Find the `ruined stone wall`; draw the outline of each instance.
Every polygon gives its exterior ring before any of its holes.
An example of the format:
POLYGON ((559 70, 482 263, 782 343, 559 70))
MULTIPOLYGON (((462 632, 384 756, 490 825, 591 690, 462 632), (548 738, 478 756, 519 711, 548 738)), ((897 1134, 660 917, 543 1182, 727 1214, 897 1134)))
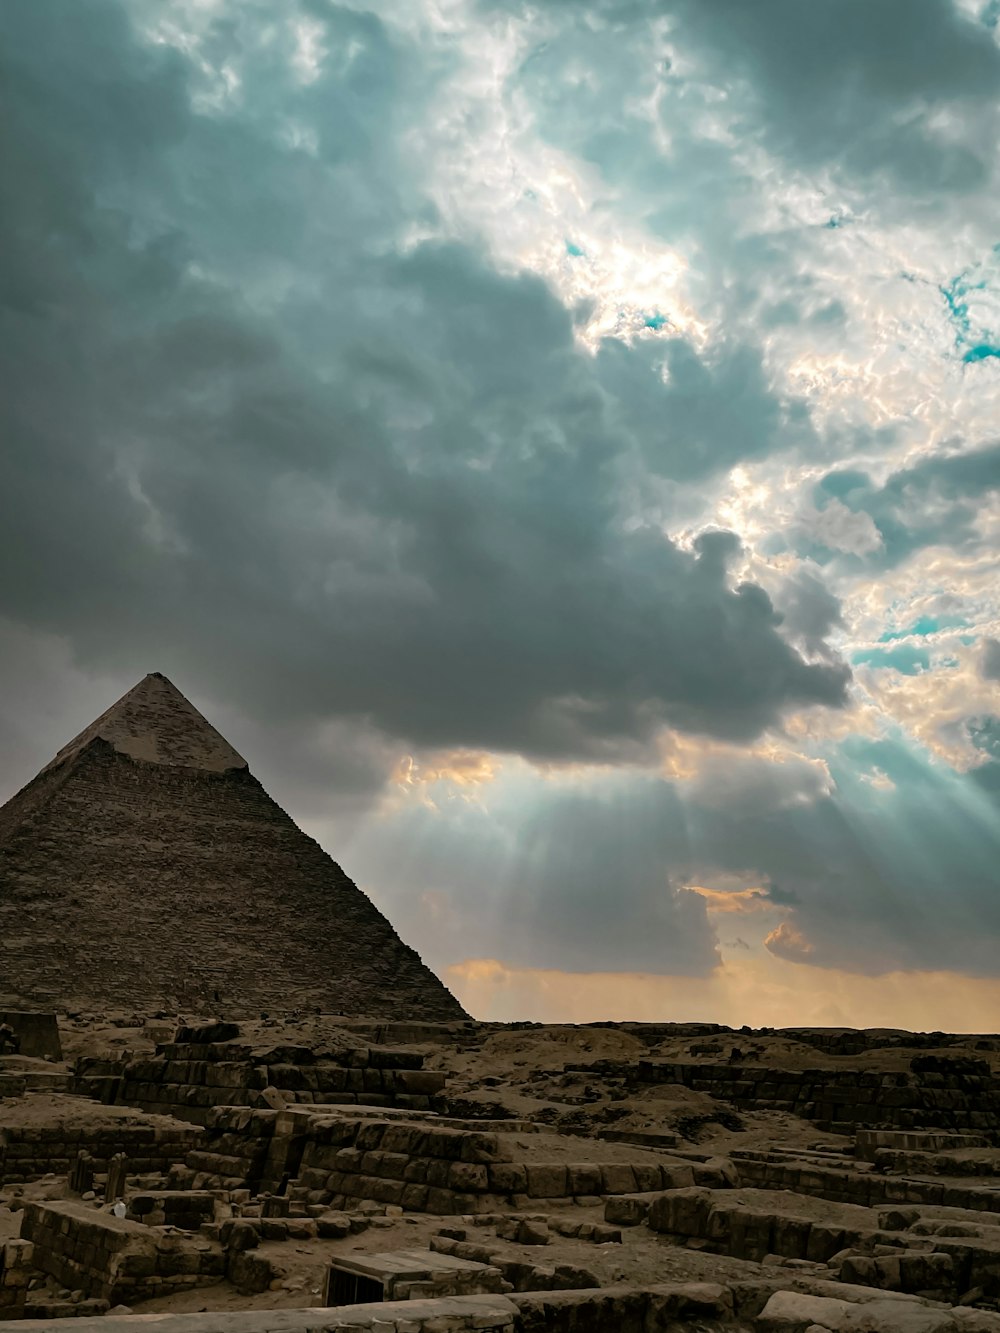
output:
POLYGON ((66 1126, 36 1127, 12 1127, 0 1130, 0 1186, 36 1180, 50 1173, 68 1174, 79 1151, 86 1151, 94 1157, 97 1171, 106 1171, 109 1159, 120 1151, 127 1156, 129 1174, 163 1174, 173 1163, 183 1161, 202 1136, 199 1129, 168 1129, 122 1125, 100 1129, 75 1130, 66 1126))
POLYGON ((575 1164, 505 1161, 501 1136, 490 1133, 368 1119, 340 1118, 311 1124, 297 1179, 291 1184, 290 1197, 309 1203, 335 1203, 363 1198, 436 1214, 475 1214, 514 1206, 529 1207, 538 1199, 553 1203, 592 1202, 607 1194, 667 1188, 677 1183, 678 1171, 690 1176, 690 1167, 669 1161, 637 1160, 633 1163, 581 1162, 575 1164))
POLYGON ((966 1291, 977 1289, 981 1298, 995 1299, 1000 1293, 1000 1276, 995 1228, 981 1228, 944 1221, 933 1222, 916 1233, 908 1232, 909 1218, 897 1208, 880 1213, 867 1224, 808 1219, 787 1204, 788 1195, 776 1200, 773 1208, 750 1207, 719 1192, 701 1189, 680 1189, 651 1198, 645 1218, 651 1230, 690 1242, 717 1254, 759 1262, 770 1256, 824 1265, 841 1254, 840 1282, 902 1293, 919 1294, 950 1303, 959 1302, 966 1291))
POLYGON ((24 1319, 26 1299, 32 1273, 33 1246, 28 1240, 16 1239, 0 1245, 0 1321, 24 1319))
POLYGON ((731 1154, 743 1184, 756 1187, 805 1193, 834 1201, 872 1207, 893 1204, 925 1204, 994 1213, 1000 1212, 1000 1192, 988 1187, 890 1176, 811 1164, 804 1166, 793 1161, 777 1160, 775 1154, 737 1150, 731 1154))
POLYGON ((225 1258, 221 1250, 196 1239, 147 1227, 72 1203, 28 1203, 23 1212, 22 1237, 33 1244, 33 1265, 69 1288, 108 1300, 112 1304, 133 1302, 219 1281, 225 1275, 225 1258))
POLYGON ((287 1102, 304 1105, 335 1105, 352 1104, 430 1110, 433 1097, 443 1090, 447 1078, 442 1072, 423 1070, 423 1054, 403 1049, 363 1045, 318 1060, 309 1048, 279 1048, 263 1052, 237 1043, 172 1042, 158 1045, 155 1057, 123 1061, 88 1059, 79 1061, 72 1089, 110 1104, 127 1105, 205 1124, 210 1110, 219 1106, 265 1106, 264 1088, 277 1089, 287 1102))
MULTIPOLYGON (((930 1067, 915 1073, 848 1070, 792 1070, 742 1064, 682 1063, 644 1058, 636 1062, 601 1061, 588 1065, 566 1065, 567 1071, 577 1070, 621 1078, 629 1088, 678 1083, 727 1102, 740 1109, 783 1111, 806 1119, 831 1132, 851 1134, 860 1126, 907 1130, 934 1128, 985 1135, 993 1142, 1000 1136, 1000 1081, 993 1078, 985 1061, 963 1062, 974 1067, 967 1072, 930 1067)), ((947 1065, 930 1057, 916 1057, 931 1064, 947 1065)))
POLYGON ((46 771, 8 804, 0 822, 0 971, 5 989, 27 1000, 174 1008, 204 1003, 284 1010, 307 1005, 350 1015, 447 1021, 466 1017, 458 1003, 319 845, 302 833, 247 771, 214 772, 149 763, 121 754, 97 739, 59 769, 46 771))

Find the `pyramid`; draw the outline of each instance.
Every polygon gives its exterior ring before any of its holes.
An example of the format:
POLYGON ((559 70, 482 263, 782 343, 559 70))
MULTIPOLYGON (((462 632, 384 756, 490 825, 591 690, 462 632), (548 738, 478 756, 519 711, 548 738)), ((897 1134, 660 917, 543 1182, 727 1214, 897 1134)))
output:
POLYGON ((0 995, 51 1007, 175 1009, 219 1007, 231 1013, 312 1008, 330 1014, 446 1022, 467 1017, 457 1001, 334 861, 268 796, 243 759, 164 675, 150 674, 59 752, 37 776, 0 809, 0 995))

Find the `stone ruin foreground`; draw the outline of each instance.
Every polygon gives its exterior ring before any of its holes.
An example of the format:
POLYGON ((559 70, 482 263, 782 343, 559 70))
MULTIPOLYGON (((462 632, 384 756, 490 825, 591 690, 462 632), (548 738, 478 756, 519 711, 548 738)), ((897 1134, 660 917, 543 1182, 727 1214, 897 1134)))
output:
POLYGON ((28 1331, 71 1317, 80 1333, 137 1332, 153 1316, 161 1333, 464 1333, 652 1333, 656 1330, 810 1333, 997 1333, 1000 1328, 1000 1109, 995 1070, 1000 1038, 871 1031, 741 1030, 698 1024, 597 1024, 580 1028, 281 1016, 171 1026, 164 1016, 63 1014, 58 1035, 41 1014, 6 1013, 40 1047, 57 1039, 70 1055, 0 1058, 0 1320, 28 1331))
POLYGON ((843 1029, 736 1030, 713 1024, 493 1024, 473 1022, 334 863, 271 802, 242 760, 163 677, 150 676, 70 745, 0 812, 0 1021, 8 1035, 0 1061, 0 1320, 13 1330, 156 1333, 724 1333, 1000 1333, 1000 1036, 843 1029))

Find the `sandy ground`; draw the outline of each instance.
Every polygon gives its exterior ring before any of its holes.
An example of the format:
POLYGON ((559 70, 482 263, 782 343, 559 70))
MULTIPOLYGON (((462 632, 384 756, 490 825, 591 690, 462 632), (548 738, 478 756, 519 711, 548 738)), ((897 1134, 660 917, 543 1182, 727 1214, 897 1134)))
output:
POLYGON ((19 1099, 0 1099, 0 1128, 59 1127, 93 1130, 120 1125, 189 1129, 190 1125, 167 1116, 147 1113, 126 1106, 105 1106, 90 1099, 67 1094, 47 1093, 29 1093, 19 1099))
MULTIPOLYGON (((502 1254, 503 1258, 540 1266, 571 1265, 588 1270, 603 1285, 698 1280, 712 1281, 743 1280, 774 1275, 774 1270, 757 1264, 711 1255, 680 1247, 642 1227, 623 1230, 623 1243, 600 1245, 556 1236, 547 1246, 521 1246, 498 1239, 493 1228, 463 1224, 461 1218, 452 1219, 408 1216, 341 1241, 330 1242, 262 1244, 257 1253, 267 1257, 284 1272, 285 1289, 243 1298, 227 1283, 135 1305, 136 1313, 215 1310, 296 1308, 320 1303, 327 1266, 340 1257, 426 1247, 430 1237, 444 1227, 465 1229, 469 1242, 502 1254)), ((572 1209, 573 1220, 601 1221, 604 1209, 572 1209)))

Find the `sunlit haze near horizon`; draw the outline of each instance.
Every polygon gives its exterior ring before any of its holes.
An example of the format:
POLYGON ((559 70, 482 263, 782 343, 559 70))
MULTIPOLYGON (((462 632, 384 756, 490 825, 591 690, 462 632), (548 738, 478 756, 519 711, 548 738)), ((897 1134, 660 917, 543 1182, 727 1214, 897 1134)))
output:
POLYGON ((1000 7, 997 0, 343 0, 55 0, 0 6, 0 82, 5 100, 0 255, 5 376, 0 492, 0 802, 147 671, 163 671, 235 746, 270 793, 328 850, 476 1017, 574 1022, 635 1018, 1000 1032, 1000 7))

